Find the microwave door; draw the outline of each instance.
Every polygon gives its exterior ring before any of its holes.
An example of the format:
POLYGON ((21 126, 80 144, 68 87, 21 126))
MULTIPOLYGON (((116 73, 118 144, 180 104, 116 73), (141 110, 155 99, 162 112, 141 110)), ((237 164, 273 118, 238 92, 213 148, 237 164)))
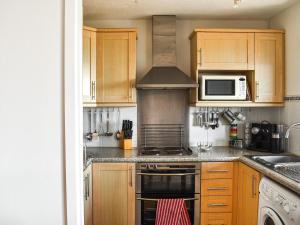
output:
POLYGON ((202 91, 204 92, 202 96, 202 99, 207 100, 235 100, 237 95, 237 89, 238 91, 237 83, 235 79, 226 79, 222 78, 224 79, 205 79, 202 86, 203 90, 202 91))

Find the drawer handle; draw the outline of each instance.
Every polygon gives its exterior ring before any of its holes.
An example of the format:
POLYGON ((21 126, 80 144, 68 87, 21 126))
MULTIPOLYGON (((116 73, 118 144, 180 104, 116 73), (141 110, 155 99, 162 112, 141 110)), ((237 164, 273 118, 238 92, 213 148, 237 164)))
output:
POLYGON ((213 188, 207 188, 207 190, 228 190, 228 188, 224 187, 217 187, 213 188))
POLYGON ((216 173, 214 172, 224 173, 229 172, 229 170, 208 170, 209 173, 216 173))
POLYGON ((222 203, 214 203, 212 204, 208 204, 209 207, 224 207, 229 205, 222 203))

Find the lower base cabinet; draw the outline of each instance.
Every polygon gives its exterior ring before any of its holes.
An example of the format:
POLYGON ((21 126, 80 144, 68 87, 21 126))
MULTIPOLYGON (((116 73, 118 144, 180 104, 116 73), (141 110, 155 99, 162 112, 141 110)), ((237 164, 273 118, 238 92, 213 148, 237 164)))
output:
POLYGON ((258 225, 258 213, 259 193, 259 184, 261 177, 259 172, 246 165, 242 163, 239 163, 238 176, 238 190, 237 213, 237 225, 258 225))
POLYGON ((201 225, 232 225, 232 213, 202 213, 201 216, 201 225))
MULTIPOLYGON (((92 168, 92 225, 135 225, 135 175, 134 177, 135 169, 135 164, 129 163, 93 163, 92 168)), ((84 220, 90 223, 85 223, 85 225, 91 225, 90 221, 84 220)))

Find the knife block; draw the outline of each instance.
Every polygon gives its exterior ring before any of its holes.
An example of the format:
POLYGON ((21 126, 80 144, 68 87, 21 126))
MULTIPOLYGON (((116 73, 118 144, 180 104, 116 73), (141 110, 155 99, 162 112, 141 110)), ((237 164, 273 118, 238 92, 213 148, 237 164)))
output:
POLYGON ((132 148, 132 139, 124 139, 124 135, 122 131, 120 141, 120 148, 124 150, 131 150, 132 148))

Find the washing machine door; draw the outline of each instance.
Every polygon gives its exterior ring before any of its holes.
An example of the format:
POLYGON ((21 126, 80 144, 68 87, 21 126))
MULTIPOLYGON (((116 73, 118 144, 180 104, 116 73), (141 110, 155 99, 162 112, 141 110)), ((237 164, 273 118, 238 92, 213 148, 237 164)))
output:
POLYGON ((275 211, 268 207, 265 207, 261 209, 261 217, 260 224, 258 225, 285 225, 282 221, 278 214, 275 211))

